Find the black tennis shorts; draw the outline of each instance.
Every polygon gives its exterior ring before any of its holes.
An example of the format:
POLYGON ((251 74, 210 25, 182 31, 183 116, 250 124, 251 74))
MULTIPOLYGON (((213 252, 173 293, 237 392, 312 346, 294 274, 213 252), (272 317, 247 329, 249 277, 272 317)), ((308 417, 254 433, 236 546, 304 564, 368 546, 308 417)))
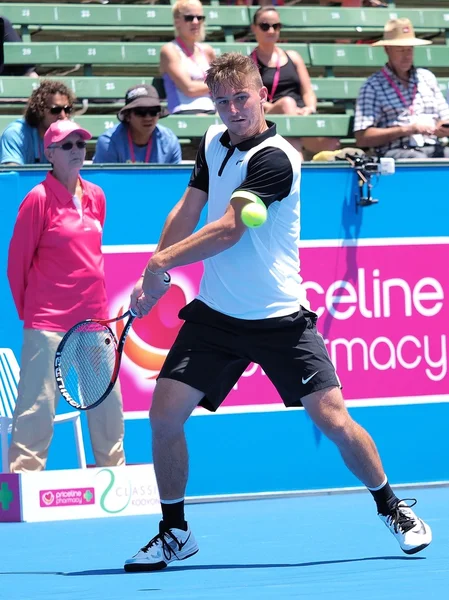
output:
POLYGON ((212 309, 199 300, 194 300, 179 311, 179 318, 185 320, 157 378, 168 378, 183 382, 205 393, 200 405, 211 411, 216 411, 251 362, 259 364, 274 385, 286 406, 301 406, 301 398, 324 388, 340 385, 335 369, 329 357, 322 337, 316 330, 317 315, 301 307, 298 312, 284 317, 255 320, 243 320, 227 316, 212 309))

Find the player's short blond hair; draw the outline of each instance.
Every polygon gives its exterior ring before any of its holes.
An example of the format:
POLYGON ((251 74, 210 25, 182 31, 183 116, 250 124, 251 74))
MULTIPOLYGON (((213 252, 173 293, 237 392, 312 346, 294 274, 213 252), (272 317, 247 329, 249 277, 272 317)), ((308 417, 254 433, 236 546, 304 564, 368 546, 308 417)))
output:
POLYGON ((263 87, 263 85, 258 66, 253 62, 252 58, 239 53, 226 53, 213 60, 207 72, 205 81, 213 97, 219 88, 223 86, 230 87, 235 89, 249 87, 259 90, 263 87))

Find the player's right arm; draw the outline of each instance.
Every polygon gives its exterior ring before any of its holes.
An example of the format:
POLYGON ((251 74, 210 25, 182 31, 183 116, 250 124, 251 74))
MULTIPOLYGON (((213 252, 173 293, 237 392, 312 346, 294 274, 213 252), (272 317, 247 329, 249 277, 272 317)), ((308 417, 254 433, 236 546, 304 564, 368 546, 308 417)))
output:
POLYGON ((155 253, 163 250, 183 240, 192 234, 199 221, 202 211, 208 200, 209 174, 205 153, 205 135, 200 143, 197 154, 194 168, 187 188, 182 197, 169 214, 164 225, 163 230, 155 253))
MULTIPOLYGON (((188 187, 179 201, 170 212, 166 220, 155 252, 160 252, 191 236, 200 219, 201 212, 208 200, 209 173, 205 155, 205 138, 203 138, 198 149, 196 161, 188 187)), ((143 276, 137 282, 131 294, 130 307, 138 316, 143 316, 138 307, 138 300, 142 294, 143 276)), ((154 292, 158 298, 168 289, 163 280, 163 276, 156 275, 155 280, 158 289, 154 292)))
POLYGON ((173 245, 191 235, 198 223, 202 210, 207 202, 208 197, 207 193, 202 190, 192 187, 188 187, 180 200, 170 212, 165 222, 156 251, 161 251, 172 245, 173 245))

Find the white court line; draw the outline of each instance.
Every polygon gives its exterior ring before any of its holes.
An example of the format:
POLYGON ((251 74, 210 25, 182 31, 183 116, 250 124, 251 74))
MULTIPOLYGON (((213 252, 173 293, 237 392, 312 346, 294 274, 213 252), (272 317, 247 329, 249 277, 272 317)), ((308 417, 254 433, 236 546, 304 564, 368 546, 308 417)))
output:
MULTIPOLYGON (((445 404, 449 403, 449 395, 427 395, 429 396, 405 397, 400 397, 347 400, 345 403, 348 408, 363 408, 431 404, 445 404)), ((254 413, 262 413, 279 412, 295 410, 304 410, 304 407, 292 407, 287 410, 281 402, 274 404, 265 404, 221 407, 216 413, 211 412, 201 407, 194 410, 191 416, 205 416, 254 413)), ((130 411, 125 413, 125 420, 135 420, 148 419, 148 411, 130 411)))
MULTIPOLYGON (((414 237, 392 238, 376 238, 354 239, 332 239, 300 240, 300 248, 341 247, 356 247, 377 246, 375 247, 390 246, 419 245, 440 245, 449 244, 449 236, 443 236, 439 237, 414 237)), ((124 245, 103 245, 102 250, 104 254, 123 253, 153 252, 157 244, 126 244, 124 245)))
POLYGON ((125 253, 153 252, 157 246, 157 244, 136 244, 132 245, 102 245, 102 251, 104 254, 125 253))
POLYGON ((436 245, 449 244, 449 236, 442 236, 440 237, 414 237, 392 238, 375 238, 353 239, 336 239, 300 240, 300 248, 338 247, 356 247, 377 246, 375 247, 390 246, 419 245, 436 245))
MULTIPOLYGON (((271 492, 245 493, 237 494, 229 494, 205 496, 188 496, 185 500, 186 504, 221 502, 270 499, 299 497, 304 496, 331 495, 337 494, 356 493, 369 493, 366 487, 358 487, 328 488, 319 489, 271 492)), ((395 489, 424 488, 449 487, 449 481, 443 480, 444 481, 392 484, 395 489)))

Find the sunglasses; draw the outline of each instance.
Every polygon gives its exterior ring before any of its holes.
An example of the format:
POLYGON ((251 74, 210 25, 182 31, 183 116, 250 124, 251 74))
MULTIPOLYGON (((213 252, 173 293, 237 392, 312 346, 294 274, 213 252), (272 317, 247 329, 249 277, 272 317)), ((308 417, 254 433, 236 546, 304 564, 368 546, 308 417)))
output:
POLYGON ((203 15, 183 15, 183 18, 185 22, 193 22, 196 18, 200 23, 204 21, 205 21, 206 17, 203 15))
POLYGON ((280 22, 272 24, 266 23, 267 22, 262 22, 257 25, 259 26, 262 31, 267 32, 271 29, 272 27, 274 31, 277 31, 281 29, 282 25, 280 22))
POLYGON ((156 107, 154 108, 138 108, 132 109, 133 114, 137 116, 142 118, 147 116, 154 117, 158 116, 160 114, 161 110, 162 109, 156 107))
POLYGON ((59 115, 63 110, 66 114, 70 114, 74 108, 70 105, 61 106, 59 105, 55 105, 50 107, 49 108, 49 112, 53 115, 59 115))
POLYGON ((54 145, 50 147, 54 148, 60 148, 65 151, 70 151, 76 145, 77 148, 81 150, 86 148, 86 143, 87 142, 79 140, 81 141, 73 142, 66 142, 59 146, 54 145))

